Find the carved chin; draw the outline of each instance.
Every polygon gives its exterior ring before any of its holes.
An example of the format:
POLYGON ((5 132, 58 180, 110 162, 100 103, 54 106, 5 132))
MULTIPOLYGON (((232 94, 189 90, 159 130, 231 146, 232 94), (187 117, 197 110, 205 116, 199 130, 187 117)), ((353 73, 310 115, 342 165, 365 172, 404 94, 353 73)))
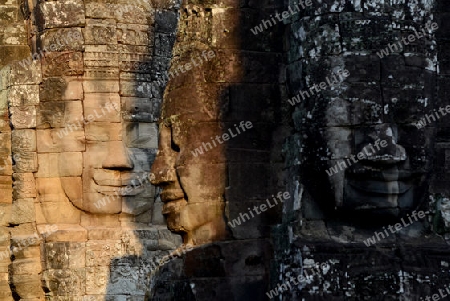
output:
POLYGON ((167 225, 168 229, 173 232, 182 234, 183 233, 187 233, 188 231, 181 225, 179 224, 181 223, 180 214, 179 212, 172 212, 174 213, 165 214, 167 225))

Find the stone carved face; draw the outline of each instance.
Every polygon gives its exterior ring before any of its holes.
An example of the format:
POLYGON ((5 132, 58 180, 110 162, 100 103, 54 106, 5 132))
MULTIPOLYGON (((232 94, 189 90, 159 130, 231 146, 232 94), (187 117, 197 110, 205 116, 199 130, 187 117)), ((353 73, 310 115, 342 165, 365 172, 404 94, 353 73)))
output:
MULTIPOLYGON (((149 200, 153 195, 153 188, 148 181, 148 174, 150 170, 150 163, 153 158, 152 149, 156 148, 157 129, 154 124, 129 121, 134 112, 129 112, 124 104, 120 104, 119 97, 114 95, 103 95, 99 94, 92 97, 100 109, 88 108, 89 104, 85 104, 84 117, 87 121, 90 115, 102 116, 98 120, 88 124, 85 129, 86 137, 86 151, 83 157, 83 194, 82 203, 78 205, 84 210, 95 213, 116 213, 123 212, 131 214, 140 214, 151 206, 149 200)), ((67 183, 63 181, 63 189, 67 183)), ((136 108, 140 104, 135 104, 136 108)))
POLYGON ((226 171, 224 145, 218 143, 214 146, 210 139, 223 133, 218 121, 219 91, 213 91, 209 88, 208 94, 202 96, 198 91, 206 88, 201 86, 199 77, 202 71, 196 70, 190 75, 177 77, 168 86, 163 103, 160 126, 159 149, 151 170, 151 183, 162 187, 161 199, 164 204, 163 213, 167 219, 167 223, 170 230, 183 234, 184 242, 195 245, 222 238, 225 234, 224 211, 224 198, 226 178, 226 171), (212 148, 202 154, 196 153, 196 149, 209 142, 212 148))
MULTIPOLYGON (((392 79, 381 83, 381 90, 369 84, 363 86, 347 82, 347 89, 355 92, 343 93, 342 97, 332 97, 326 100, 324 119, 325 126, 321 132, 322 138, 326 143, 327 150, 332 160, 327 160, 326 171, 334 193, 335 205, 344 209, 355 210, 362 213, 378 214, 396 216, 416 208, 421 201, 427 180, 427 175, 430 170, 434 131, 432 127, 419 129, 415 126, 415 122, 426 114, 432 113, 433 103, 432 89, 426 87, 432 78, 431 72, 422 70, 421 72, 404 66, 398 66, 395 72, 415 75, 410 80, 417 79, 412 88, 404 88, 404 83, 392 79), (365 154, 358 161, 357 153, 365 154)), ((344 61, 346 66, 356 63, 351 58, 344 61)), ((392 72, 384 62, 382 66, 387 73, 392 72)))
MULTIPOLYGON (((416 123, 427 114, 434 112, 435 67, 432 37, 424 38, 413 45, 405 46, 407 54, 391 53, 382 58, 375 54, 392 42, 384 33, 387 29, 392 33, 389 37, 401 36, 390 22, 378 17, 383 12, 376 14, 368 9, 367 17, 356 13, 342 12, 341 22, 330 15, 316 18, 305 17, 297 33, 291 33, 292 45, 300 45, 299 61, 290 65, 290 88, 295 94, 309 89, 312 85, 332 79, 332 74, 347 69, 351 75, 337 84, 302 100, 293 114, 300 150, 302 179, 315 200, 328 210, 338 209, 353 220, 363 220, 372 217, 397 217, 418 207, 423 200, 432 160, 435 123, 418 130, 416 123), (356 156, 366 148, 368 152, 363 156, 356 156), (382 140, 385 147, 379 147, 382 140)), ((413 27, 420 31, 422 25, 412 23, 413 27)), ((417 17, 428 20, 429 14, 417 17)), ((415 14, 415 10, 403 14, 415 14)), ((409 28, 408 35, 414 32, 409 28)), ((421 6, 421 11, 428 11, 421 6)))
POLYGON ((161 198, 164 203, 163 212, 167 219, 169 229, 175 232, 184 234, 186 243, 199 244, 222 236, 224 230, 223 211, 224 207, 223 198, 225 187, 225 165, 221 146, 207 152, 202 155, 195 156, 192 152, 205 141, 210 141, 209 137, 222 133, 215 123, 202 123, 192 124, 187 116, 178 116, 160 124, 160 147, 155 161, 152 168, 152 183, 162 187, 161 198))
MULTIPOLYGON (((83 116, 80 110, 72 109, 70 122, 66 123, 67 135, 60 131, 56 133, 61 138, 59 143, 70 147, 77 143, 76 150, 85 150, 81 153, 69 152, 61 152, 57 163, 62 189, 69 200, 78 208, 91 213, 106 213, 110 214, 122 212, 135 215, 143 212, 149 209, 151 205, 149 200, 153 195, 154 188, 147 180, 156 143, 157 132, 155 124, 139 122, 133 119, 136 114, 127 109, 131 104, 121 104, 119 95, 111 93, 94 93, 85 95, 85 99, 79 102, 83 109, 83 116), (69 129, 75 129, 72 133, 69 129)), ((49 147, 51 142, 45 139, 50 131, 44 129, 40 133, 44 139, 43 144, 49 147)), ((132 105, 134 110, 139 109, 140 103, 132 105)))

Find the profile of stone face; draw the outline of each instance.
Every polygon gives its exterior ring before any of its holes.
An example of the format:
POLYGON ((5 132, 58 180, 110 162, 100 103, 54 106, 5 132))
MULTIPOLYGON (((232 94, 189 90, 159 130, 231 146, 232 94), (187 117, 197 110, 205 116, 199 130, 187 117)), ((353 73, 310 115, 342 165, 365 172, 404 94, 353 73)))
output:
POLYGON ((432 166, 436 121, 419 128, 416 124, 428 114, 435 114, 436 43, 434 37, 437 24, 433 28, 432 7, 431 3, 404 5, 373 4, 366 3, 361 8, 357 1, 347 5, 330 8, 327 15, 313 16, 315 9, 306 12, 299 23, 293 27, 289 38, 293 45, 289 70, 289 86, 293 95, 299 94, 300 98, 293 114, 293 120, 297 133, 293 139, 298 141, 301 166, 298 171, 301 180, 314 200, 324 212, 338 212, 354 221, 370 222, 397 218, 421 206, 426 196, 432 166), (314 89, 323 82, 327 88, 314 89), (339 19, 335 16, 333 12, 339 12, 339 19))
MULTIPOLYGON (((163 210, 169 229, 176 233, 182 234, 185 243, 197 245, 225 238, 226 228, 224 219, 226 172, 224 145, 213 140, 224 132, 219 123, 220 101, 220 88, 212 88, 205 83, 203 69, 208 65, 206 61, 202 66, 195 69, 186 74, 181 74, 170 81, 164 95, 161 115, 159 143, 159 149, 151 171, 151 183, 162 188, 161 199, 164 204, 163 210)), ((201 57, 209 54, 211 59, 215 53, 210 49, 203 49, 189 51, 176 60, 171 61, 173 66, 182 66, 189 62, 192 58, 201 57)), ((191 49, 184 45, 175 44, 175 53, 181 49, 191 49)))

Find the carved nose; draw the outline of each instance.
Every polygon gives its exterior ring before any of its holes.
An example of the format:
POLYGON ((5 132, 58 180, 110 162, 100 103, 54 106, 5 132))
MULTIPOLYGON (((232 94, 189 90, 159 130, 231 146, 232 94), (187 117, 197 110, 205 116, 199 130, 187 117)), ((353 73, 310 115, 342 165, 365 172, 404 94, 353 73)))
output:
POLYGON ((149 177, 151 184, 156 185, 163 185, 171 182, 175 182, 177 178, 176 171, 168 161, 170 160, 164 156, 162 151, 158 151, 158 155, 157 155, 155 160, 152 165, 151 170, 149 177))
POLYGON ((365 156, 365 160, 375 163, 382 164, 397 164, 406 160, 407 156, 406 151, 404 147, 397 143, 397 138, 395 132, 392 127, 388 126, 383 127, 374 141, 363 146, 361 151, 365 156))
POLYGON ((132 161, 128 155, 122 141, 110 141, 108 144, 108 155, 102 163, 102 167, 106 169, 133 169, 134 165, 132 161))

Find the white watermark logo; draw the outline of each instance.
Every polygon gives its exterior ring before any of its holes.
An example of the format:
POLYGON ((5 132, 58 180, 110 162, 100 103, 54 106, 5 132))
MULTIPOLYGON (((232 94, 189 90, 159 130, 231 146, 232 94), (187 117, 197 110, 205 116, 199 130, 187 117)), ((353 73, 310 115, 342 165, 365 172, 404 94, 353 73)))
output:
POLYGON ((386 140, 382 140, 378 139, 375 142, 375 146, 377 149, 376 151, 371 143, 363 148, 363 151, 359 152, 356 157, 353 153, 350 157, 344 160, 341 160, 336 164, 325 171, 328 175, 330 177, 339 172, 339 168, 341 172, 342 171, 349 167, 353 164, 359 162, 359 160, 368 159, 372 158, 372 156, 374 156, 377 151, 380 151, 380 146, 384 148, 388 145, 386 140), (372 148, 371 149, 373 152, 372 153, 368 152, 368 148, 372 148), (353 163, 349 160, 352 159, 353 163))
POLYGON ((327 80, 318 84, 313 84, 309 89, 309 93, 308 90, 301 91, 295 96, 287 100, 293 106, 299 103, 303 100, 312 96, 316 93, 320 93, 322 89, 325 90, 329 87, 332 87, 342 82, 351 74, 347 69, 342 69, 332 74, 331 79, 328 76, 324 79, 327 80))
MULTIPOLYGON (((417 223, 419 217, 420 219, 424 218, 429 212, 427 211, 425 212, 421 211, 417 212, 414 210, 411 214, 411 216, 407 214, 408 219, 410 223, 409 224, 405 222, 404 218, 400 218, 402 223, 397 223, 394 225, 389 225, 387 226, 389 230, 392 234, 394 234, 399 231, 405 227, 407 227, 413 223, 411 217, 412 216, 417 223)), ((383 226, 383 231, 381 232, 376 232, 374 233, 375 235, 369 238, 364 241, 364 243, 368 248, 370 245, 374 245, 382 239, 386 239, 390 235, 385 226, 383 226)))
POLYGON ((200 155, 202 155, 207 151, 212 149, 217 146, 216 141, 220 144, 221 144, 235 137, 239 134, 241 134, 241 129, 243 134, 247 129, 252 129, 253 125, 250 121, 246 121, 244 125, 244 121, 240 121, 239 128, 235 123, 235 132, 237 133, 233 133, 233 131, 230 127, 228 130, 228 133, 223 133, 220 137, 218 134, 215 138, 211 137, 211 143, 209 142, 204 142, 203 141, 202 146, 198 147, 193 151, 190 152, 196 157, 200 155), (220 139, 222 138, 223 140, 220 139), (211 145, 213 144, 214 146, 211 145))
POLYGON ((275 19, 271 14, 270 19, 261 20, 263 21, 258 25, 253 28, 250 29, 253 34, 256 35, 273 26, 276 25, 277 22, 281 22, 290 17, 300 12, 301 11, 300 6, 303 9, 312 5, 312 0, 305 0, 307 1, 300 0, 299 3, 294 3, 294 7, 288 6, 288 10, 281 13, 275 13, 275 19), (276 17, 278 21, 275 20, 276 17))
POLYGON ((439 26, 438 25, 437 23, 433 22, 432 24, 428 23, 426 24, 426 28, 422 28, 421 31, 418 31, 414 30, 415 34, 410 34, 407 38, 405 37, 402 38, 401 41, 391 44, 391 43, 385 48, 378 52, 377 53, 380 59, 381 59, 397 51, 403 50, 404 46, 406 46, 422 38, 427 35, 426 31, 425 30, 427 29, 430 33, 432 33, 437 30, 439 26), (408 41, 405 40, 407 39, 408 41))
POLYGON ((254 211, 256 215, 258 215, 270 208, 272 208, 278 205, 278 200, 282 203, 290 197, 290 196, 289 192, 278 192, 277 197, 277 198, 273 195, 272 194, 273 205, 269 200, 269 199, 270 198, 266 199, 266 203, 261 204, 258 206, 255 205, 252 209, 248 208, 248 212, 249 214, 245 213, 240 213, 240 215, 236 218, 229 222, 227 223, 233 228, 234 228, 238 225, 240 225, 245 222, 255 217, 253 213, 254 211), (249 213, 251 217, 250 219, 249 213))

